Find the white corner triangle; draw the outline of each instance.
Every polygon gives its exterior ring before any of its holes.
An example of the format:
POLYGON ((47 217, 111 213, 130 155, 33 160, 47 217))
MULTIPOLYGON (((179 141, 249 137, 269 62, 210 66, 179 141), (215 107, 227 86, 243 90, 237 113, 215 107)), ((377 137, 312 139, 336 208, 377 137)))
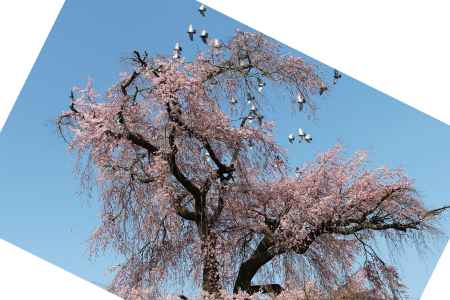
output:
POLYGON ((64 4, 64 0, 40 1, 18 0, 12 1, 0 1, 0 35, 1 39, 0 60, 0 81, 1 85, 0 92, 0 131, 1 131, 13 106, 50 31, 54 23, 59 12, 64 4))
POLYGON ((21 300, 30 299, 65 300, 95 299, 116 300, 122 299, 95 285, 76 276, 19 248, 1 239, 0 240, 0 299, 21 300))
POLYGON ((422 295, 421 300, 445 300, 450 299, 450 286, 449 282, 450 274, 450 242, 448 242, 426 286, 422 295))
POLYGON ((350 0, 346 1, 322 0, 309 1, 267 0, 203 0, 202 3, 259 31, 330 66, 423 112, 450 125, 450 98, 448 93, 450 66, 450 42, 447 37, 450 21, 448 17, 449 5, 446 1, 431 0, 427 1, 393 1, 389 0, 369 1, 350 0))

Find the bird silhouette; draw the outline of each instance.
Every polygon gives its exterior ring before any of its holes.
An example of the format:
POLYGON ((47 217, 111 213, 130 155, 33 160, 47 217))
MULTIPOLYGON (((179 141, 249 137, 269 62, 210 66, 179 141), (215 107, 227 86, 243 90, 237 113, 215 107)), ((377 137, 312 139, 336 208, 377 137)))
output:
POLYGON ((298 134, 300 138, 304 138, 306 134, 302 128, 299 128, 298 130, 298 134))
POLYGON ((222 45, 219 39, 218 40, 217 38, 213 40, 213 44, 212 44, 214 48, 218 49, 222 47, 222 45))
POLYGON ((322 82, 319 90, 319 94, 322 95, 328 90, 328 87, 323 83, 322 82))
POLYGON ((302 94, 298 94, 297 99, 297 104, 299 108, 300 113, 303 110, 305 102, 306 102, 305 98, 302 94))
POLYGON ((182 50, 182 48, 179 42, 176 42, 175 46, 174 47, 174 51, 181 52, 182 50))
POLYGON ((205 5, 202 4, 199 8, 198 10, 199 12, 203 17, 207 15, 205 14, 207 9, 205 5))
POLYGON ((201 35, 200 33, 201 40, 202 38, 203 43, 207 44, 208 38, 208 32, 206 30, 202 30, 201 35))
POLYGON ((187 34, 188 34, 190 40, 193 41, 194 35, 196 34, 196 30, 194 28, 192 24, 190 24, 188 28, 187 34))
POLYGON ((337 79, 338 81, 342 76, 340 72, 336 69, 334 71, 333 84, 336 84, 337 83, 337 79))
POLYGON ((295 138, 293 134, 289 134, 288 139, 289 143, 293 144, 292 143, 294 142, 295 138))
POLYGON ((304 139, 307 143, 311 143, 312 141, 312 136, 310 134, 306 134, 304 138, 304 139))

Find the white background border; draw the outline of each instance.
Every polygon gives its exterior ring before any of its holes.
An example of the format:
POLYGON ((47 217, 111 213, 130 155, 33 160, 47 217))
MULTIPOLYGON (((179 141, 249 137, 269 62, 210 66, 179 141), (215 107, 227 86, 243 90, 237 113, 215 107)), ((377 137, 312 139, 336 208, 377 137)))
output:
MULTIPOLYGON (((450 125, 450 107, 448 94, 450 66, 450 42, 447 31, 450 26, 448 1, 395 1, 389 0, 367 1, 349 0, 345 1, 229 0, 205 0, 204 3, 294 48, 414 107, 450 125)), ((14 103, 65 0, 34 1, 36 0, 0 1, 0 35, 1 39, 0 56, 0 131, 14 103)), ((0 239, 0 297, 6 299, 119 299, 105 291, 40 259, 0 239)), ((450 247, 448 244, 425 290, 422 300, 448 299, 450 286, 447 282, 450 275, 450 247)))

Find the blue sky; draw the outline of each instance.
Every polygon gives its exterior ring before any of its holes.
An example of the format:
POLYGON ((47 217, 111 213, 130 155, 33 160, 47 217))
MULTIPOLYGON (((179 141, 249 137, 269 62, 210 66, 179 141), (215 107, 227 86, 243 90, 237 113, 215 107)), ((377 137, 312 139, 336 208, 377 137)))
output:
MULTIPOLYGON (((199 43, 190 46, 185 30, 190 22, 200 29, 206 27, 211 35, 223 38, 230 37, 236 27, 246 29, 244 25, 209 9, 207 18, 201 18, 196 11, 198 4, 193 1, 135 1, 131 2, 115 1, 104 1, 67 0, 0 136, 1 157, 0 167, 0 237, 90 281, 106 284, 111 278, 106 269, 109 263, 115 262, 113 253, 92 261, 88 259, 86 239, 97 223, 97 202, 79 194, 79 182, 73 173, 74 162, 57 136, 52 122, 59 112, 67 108, 70 88, 75 85, 82 85, 91 77, 98 91, 103 91, 118 78, 118 74, 127 66, 121 61, 135 49, 148 49, 151 54, 169 54, 176 40, 180 40, 189 54, 198 48, 199 43)), ((413 179, 427 206, 436 207, 450 203, 449 171, 450 167, 450 151, 449 126, 423 114, 345 75, 337 86, 326 96, 318 99, 319 109, 316 120, 310 121, 303 116, 279 108, 273 115, 279 119, 277 135, 281 143, 288 148, 291 162, 296 165, 312 158, 316 152, 325 150, 340 140, 346 146, 349 153, 357 149, 368 149, 372 165, 402 166, 413 179), (314 142, 309 145, 287 144, 286 135, 300 126, 313 134, 314 142)), ((397 262, 413 300, 419 297, 447 240, 445 235, 432 244, 433 251, 421 257, 412 249, 407 249, 397 262)), ((450 232, 450 218, 446 216, 441 224, 447 236, 450 232)), ((320 67, 325 71, 332 72, 325 66, 320 67)))

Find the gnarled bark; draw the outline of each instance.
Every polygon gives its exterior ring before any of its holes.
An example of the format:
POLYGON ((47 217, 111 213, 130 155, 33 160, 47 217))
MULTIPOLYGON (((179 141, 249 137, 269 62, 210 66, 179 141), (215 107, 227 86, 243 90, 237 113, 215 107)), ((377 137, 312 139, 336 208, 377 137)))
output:
POLYGON ((205 236, 202 242, 203 264, 203 269, 202 290, 211 294, 218 294, 220 289, 220 284, 219 263, 217 257, 216 249, 217 243, 217 236, 212 232, 208 232, 207 236, 205 236))

